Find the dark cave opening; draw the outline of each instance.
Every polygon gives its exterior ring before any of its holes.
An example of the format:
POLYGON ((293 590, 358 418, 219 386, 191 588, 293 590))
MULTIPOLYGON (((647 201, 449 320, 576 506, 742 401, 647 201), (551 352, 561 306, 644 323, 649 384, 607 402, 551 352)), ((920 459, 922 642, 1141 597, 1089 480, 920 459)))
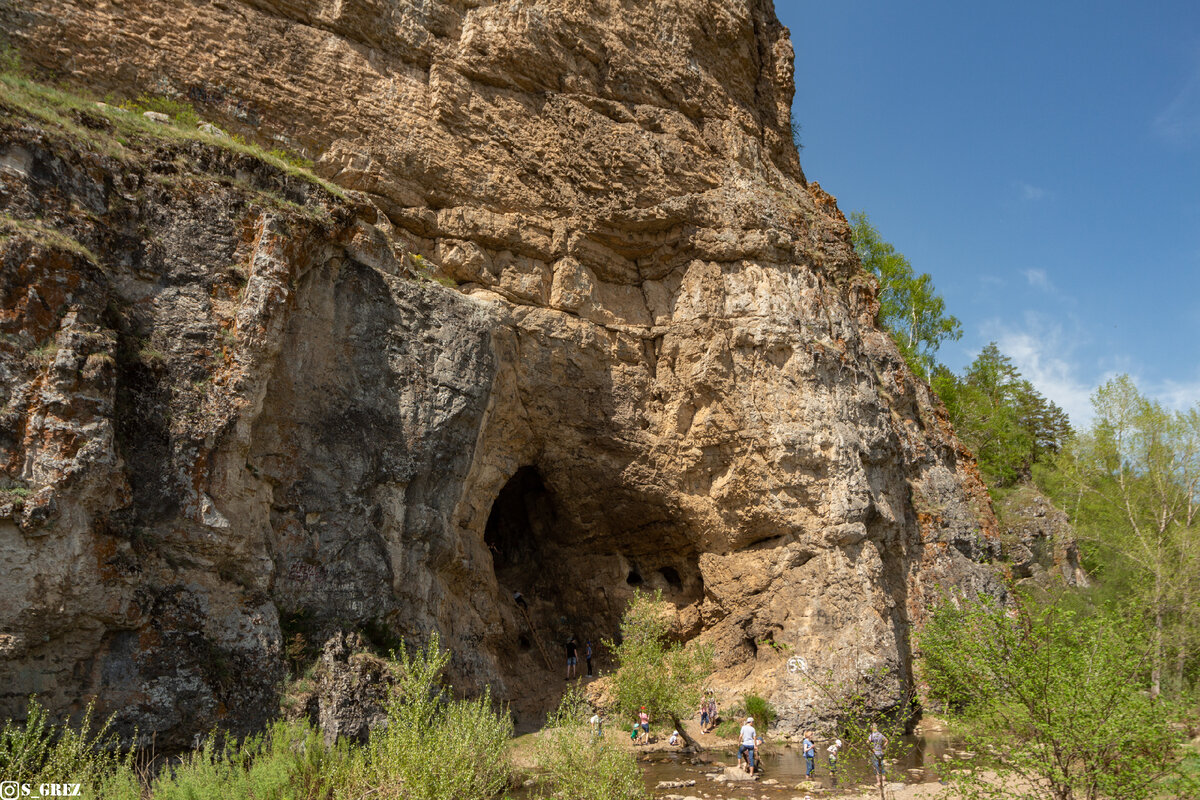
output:
POLYGON ((542 543, 554 534, 555 516, 552 498, 537 467, 525 466, 519 469, 505 485, 494 502, 486 524, 484 540, 492 554, 495 572, 499 581, 511 590, 524 591, 528 589, 530 569, 535 569, 542 560, 542 543))
POLYGON ((634 591, 662 591, 663 598, 682 608, 704 597, 697 555, 684 529, 669 518, 659 505, 619 487, 602 487, 592 480, 545 474, 533 464, 519 468, 497 494, 484 527, 484 542, 490 552, 501 603, 508 604, 503 630, 496 633, 492 648, 506 688, 504 699, 518 713, 518 728, 540 721, 545 711, 555 706, 565 685, 566 643, 574 636, 579 652, 579 670, 585 671, 585 643, 592 642, 595 666, 605 673, 613 666, 601 642, 619 637, 620 619, 634 591), (514 592, 520 592, 524 607, 514 601, 514 592))
POLYGON ((664 566, 658 570, 660 574, 673 591, 678 592, 683 590, 682 580, 677 570, 671 566, 664 566))

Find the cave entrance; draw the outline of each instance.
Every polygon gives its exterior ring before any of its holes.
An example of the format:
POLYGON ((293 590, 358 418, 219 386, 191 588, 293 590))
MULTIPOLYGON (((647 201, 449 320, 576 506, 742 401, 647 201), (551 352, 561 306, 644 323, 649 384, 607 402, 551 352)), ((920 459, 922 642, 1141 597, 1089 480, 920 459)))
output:
POLYGON ((601 641, 618 638, 620 618, 635 590, 654 592, 657 588, 679 608, 698 604, 704 593, 696 553, 683 529, 657 504, 620 486, 605 486, 602 480, 568 479, 558 483, 548 480, 535 465, 519 468, 496 495, 483 532, 506 611, 501 614, 505 628, 493 642, 493 651, 507 689, 504 699, 517 714, 518 729, 536 729, 558 701, 565 686, 566 643, 573 635, 579 648, 578 674, 585 674, 584 646, 592 641, 595 668, 606 674, 613 666, 601 641), (527 615, 513 601, 513 592, 520 592, 527 607, 527 615))
POLYGON ((538 573, 544 560, 543 545, 553 540, 556 520, 553 499, 536 467, 526 466, 519 469, 505 485, 494 502, 485 529, 485 542, 492 554, 495 574, 502 587, 512 591, 530 592, 538 582, 538 573))

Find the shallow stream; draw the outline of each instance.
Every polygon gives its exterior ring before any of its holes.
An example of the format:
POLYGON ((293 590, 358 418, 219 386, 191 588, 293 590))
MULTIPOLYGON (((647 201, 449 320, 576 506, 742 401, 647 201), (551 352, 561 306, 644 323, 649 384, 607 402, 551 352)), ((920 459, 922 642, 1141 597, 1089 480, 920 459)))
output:
MULTIPOLYGON (((800 745, 765 746, 759 781, 754 784, 734 783, 723 784, 710 779, 707 775, 722 766, 734 766, 737 762, 736 747, 709 750, 697 756, 682 753, 664 752, 650 753, 639 757, 648 788, 657 796, 667 793, 713 797, 776 796, 790 798, 797 794, 797 784, 805 780, 805 764, 800 745), (660 781, 697 781, 694 787, 656 790, 660 781)), ((944 733, 901 737, 904 744, 900 758, 887 762, 887 781, 910 783, 938 783, 935 767, 955 768, 973 755, 964 751, 944 733)), ((826 750, 829 741, 818 744, 815 772, 810 779, 828 793, 857 792, 875 783, 871 767, 865 759, 841 753, 836 771, 831 771, 826 750)))

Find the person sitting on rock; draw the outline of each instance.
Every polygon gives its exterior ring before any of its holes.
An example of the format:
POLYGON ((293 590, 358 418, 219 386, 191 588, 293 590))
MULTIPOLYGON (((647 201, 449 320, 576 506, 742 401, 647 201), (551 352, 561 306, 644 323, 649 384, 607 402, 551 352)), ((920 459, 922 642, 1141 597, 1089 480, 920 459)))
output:
POLYGON ((671 735, 669 739, 669 744, 672 746, 678 746, 680 741, 679 730, 673 730, 671 735))

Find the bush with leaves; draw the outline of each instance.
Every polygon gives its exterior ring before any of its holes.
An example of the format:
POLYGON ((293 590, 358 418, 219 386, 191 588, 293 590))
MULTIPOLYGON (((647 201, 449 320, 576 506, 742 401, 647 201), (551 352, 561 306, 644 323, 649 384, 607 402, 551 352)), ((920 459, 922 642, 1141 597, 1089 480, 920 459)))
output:
POLYGON ((348 797, 358 792, 371 792, 373 797, 403 797, 409 800, 469 800, 493 797, 507 784, 511 769, 506 750, 513 728, 509 714, 495 710, 488 690, 474 700, 453 700, 450 687, 442 684, 441 677, 451 655, 440 648, 438 635, 434 634, 426 647, 411 654, 401 644, 396 681, 387 704, 387 725, 372 732, 368 749, 355 768, 348 797))
POLYGON ((605 643, 613 653, 618 666, 614 675, 615 703, 617 713, 632 720, 644 705, 652 720, 666 717, 686 736, 681 719, 690 716, 700 701, 703 683, 712 670, 712 646, 672 642, 669 636, 674 615, 673 605, 662 600, 661 590, 651 596, 635 591, 621 622, 621 640, 619 644, 610 641, 605 643))
POLYGON ((568 687, 557 709, 550 714, 537 744, 538 767, 545 773, 544 797, 565 800, 633 800, 646 797, 646 787, 634 756, 626 749, 594 733, 588 721, 592 712, 577 687, 568 687))
POLYGON ((332 748, 326 747, 321 734, 306 721, 293 722, 277 721, 264 731, 238 742, 232 741, 221 743, 218 736, 210 736, 201 748, 188 754, 172 769, 164 772, 154 781, 151 794, 154 800, 200 800, 204 798, 219 797, 231 800, 325 800, 344 779, 349 768, 350 752, 346 742, 332 748))
POLYGON ((999 781, 989 782, 975 772, 952 776, 959 796, 980 800, 1096 800, 1100 798, 1142 799, 1191 796, 1200 786, 1180 773, 1176 739, 1169 724, 1171 707, 1150 697, 1147 676, 1149 646, 1142 628, 1114 612, 1104 611, 1089 615, 1073 610, 1065 600, 1007 610, 986 599, 941 605, 920 636, 920 651, 933 698, 939 699, 971 749, 994 754, 999 781))
POLYGON ((93 719, 94 704, 89 704, 77 729, 69 725, 56 725, 51 723, 45 710, 34 697, 28 703, 26 720, 23 725, 8 720, 0 732, 0 782, 30 783, 79 783, 84 796, 110 798, 138 798, 140 789, 132 768, 135 752, 131 750, 122 755, 115 735, 111 731, 111 718, 95 730, 93 719))

